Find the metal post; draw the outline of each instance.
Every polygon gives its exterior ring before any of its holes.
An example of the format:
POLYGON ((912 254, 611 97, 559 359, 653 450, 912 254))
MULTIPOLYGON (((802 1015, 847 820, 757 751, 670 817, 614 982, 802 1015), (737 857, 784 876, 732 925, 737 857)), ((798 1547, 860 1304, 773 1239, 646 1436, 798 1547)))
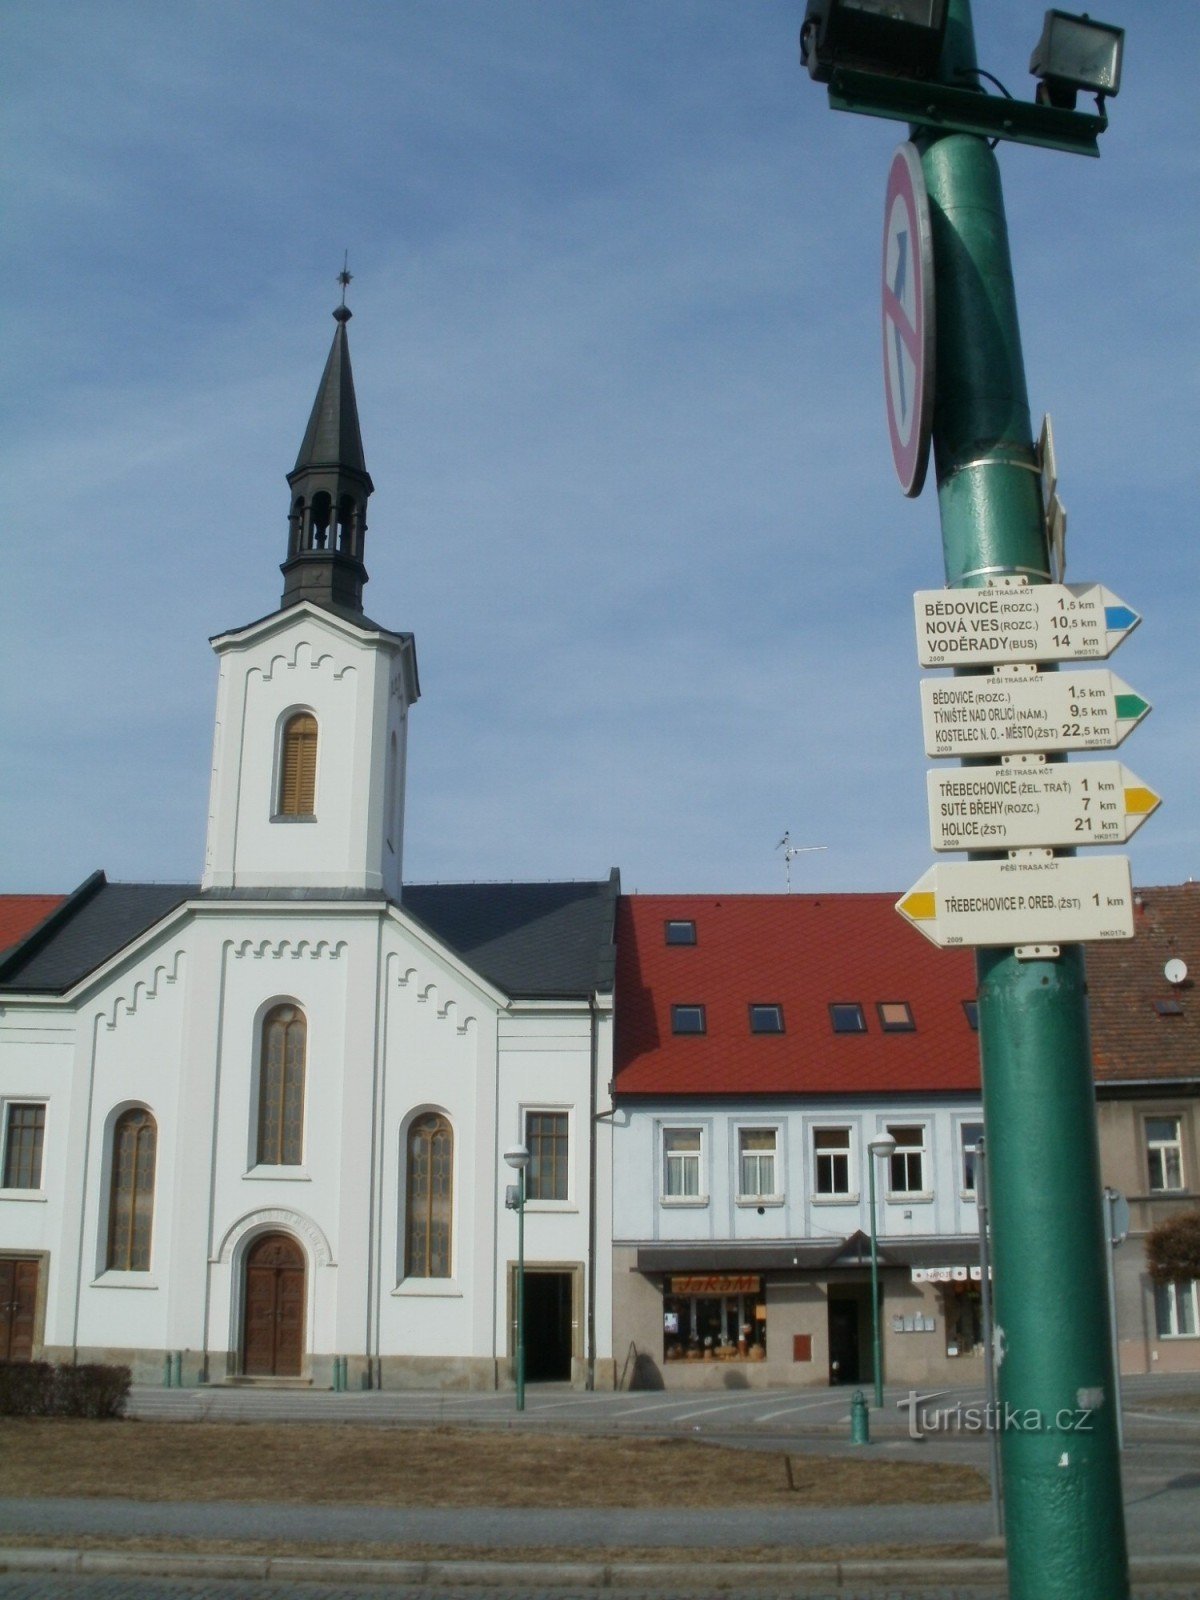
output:
POLYGON ((975 1190, 980 1243, 982 1330, 985 1355, 985 1387, 989 1445, 989 1470, 994 1532, 998 1537, 1004 1533, 1004 1519, 1001 1489, 1000 1438, 997 1422, 995 1352, 992 1305, 986 1156, 985 1139, 981 1136, 977 1142, 975 1154, 975 1190))
MULTIPOLYGON (((1100 1208, 1091 1201, 1100 1184, 1082 949, 1073 945, 1056 959, 1018 960, 1012 949, 983 949, 977 957, 979 1026, 989 1158, 1001 1439, 1011 1600, 1127 1600, 1129 1585, 1110 1344, 1101 1311, 1106 1287, 1100 1208)), ((937 373, 934 442, 946 579, 951 586, 982 586, 990 576, 1024 573, 1034 584, 1050 579, 998 165, 985 138, 923 129, 917 136, 930 201, 937 305, 937 373)), ((941 77, 948 84, 977 81, 969 0, 952 0, 941 77)))
POLYGON ((883 1408, 883 1396, 880 1317, 879 1312, 878 1258, 876 1214, 876 1182, 875 1177, 876 1157, 874 1152, 868 1147, 871 1266, 871 1300, 873 1343, 874 1401, 875 1408, 883 1408))
POLYGON ((525 1408, 525 1329, 524 1306, 525 1273, 524 1264, 524 1238, 526 1179, 526 1169, 523 1165, 518 1172, 518 1252, 516 1298, 517 1339, 516 1354, 516 1409, 522 1412, 525 1408))
POLYGON ((1115 1280, 1115 1253, 1118 1231, 1115 1214, 1117 1201, 1120 1197, 1118 1193, 1107 1185, 1104 1190, 1104 1216, 1107 1241, 1106 1258, 1108 1282, 1109 1317, 1114 1379, 1114 1398, 1118 1447, 1123 1451, 1124 1442, 1119 1343, 1115 1280))

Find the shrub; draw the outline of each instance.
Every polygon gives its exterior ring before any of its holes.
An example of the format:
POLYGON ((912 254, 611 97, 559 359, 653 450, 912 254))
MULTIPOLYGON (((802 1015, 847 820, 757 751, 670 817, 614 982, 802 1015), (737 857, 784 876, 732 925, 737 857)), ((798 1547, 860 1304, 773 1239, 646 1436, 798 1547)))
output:
POLYGON ((44 1362, 32 1363, 0 1363, 0 1415, 11 1416, 55 1415, 94 1418, 111 1418, 123 1415, 131 1386, 131 1370, 124 1366, 62 1364, 56 1367, 44 1362))
POLYGON ((55 1372, 54 1412, 59 1415, 97 1419, 118 1417, 124 1414, 131 1384, 131 1370, 127 1366, 89 1365, 60 1365, 55 1372))
POLYGON ((53 1411, 55 1382, 54 1368, 46 1362, 0 1362, 0 1415, 13 1416, 46 1415, 53 1411))
POLYGON ((1160 1224, 1147 1235, 1145 1247, 1150 1275, 1156 1283, 1184 1282, 1200 1278, 1200 1208, 1179 1213, 1160 1224))

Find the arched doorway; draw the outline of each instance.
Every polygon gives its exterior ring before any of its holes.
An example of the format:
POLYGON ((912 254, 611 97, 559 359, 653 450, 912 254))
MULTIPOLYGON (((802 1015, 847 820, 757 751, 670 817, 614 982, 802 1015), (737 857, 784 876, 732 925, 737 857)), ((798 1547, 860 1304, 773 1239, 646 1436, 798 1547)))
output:
POLYGON ((299 1376, 302 1370, 306 1295, 304 1253, 295 1240, 284 1233, 269 1233, 258 1238, 246 1253, 244 1275, 243 1372, 248 1376, 299 1376))

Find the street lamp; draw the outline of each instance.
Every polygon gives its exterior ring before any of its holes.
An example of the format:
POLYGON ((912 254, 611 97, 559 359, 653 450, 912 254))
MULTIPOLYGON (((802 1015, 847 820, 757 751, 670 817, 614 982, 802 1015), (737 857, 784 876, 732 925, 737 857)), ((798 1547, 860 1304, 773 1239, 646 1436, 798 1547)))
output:
POLYGON ((873 1341, 874 1405, 880 1409, 883 1404, 880 1313, 879 1300, 875 1165, 877 1159, 890 1157, 896 1148, 896 1139, 889 1134, 882 1134, 871 1140, 868 1145, 871 1262, 871 1302, 873 1341))
POLYGON ((525 1145, 519 1144, 504 1151, 504 1161, 518 1173, 518 1182, 515 1188, 515 1199, 511 1188, 505 1203, 517 1211, 518 1223, 518 1247, 516 1295, 516 1409, 522 1412, 525 1408, 524 1280, 524 1220, 526 1189, 526 1170, 530 1161, 530 1152, 525 1145))

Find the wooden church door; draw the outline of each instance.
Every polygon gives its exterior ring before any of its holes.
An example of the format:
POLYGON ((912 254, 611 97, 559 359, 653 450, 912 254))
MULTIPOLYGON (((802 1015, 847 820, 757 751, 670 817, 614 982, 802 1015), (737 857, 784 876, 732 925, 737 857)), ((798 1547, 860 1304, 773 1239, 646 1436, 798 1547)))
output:
POLYGON ((250 1376, 300 1376, 302 1368, 305 1303, 305 1271, 303 1251, 293 1239, 283 1234, 266 1234, 255 1243, 246 1259, 244 1308, 243 1371, 250 1376))

